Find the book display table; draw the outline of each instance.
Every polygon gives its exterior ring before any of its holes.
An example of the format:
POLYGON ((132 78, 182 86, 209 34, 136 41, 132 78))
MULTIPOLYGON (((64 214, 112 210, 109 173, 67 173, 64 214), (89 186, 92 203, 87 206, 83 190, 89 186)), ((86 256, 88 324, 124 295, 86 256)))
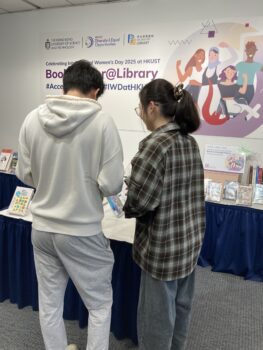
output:
MULTIPOLYGON (((134 220, 117 219, 111 211, 109 207, 104 209, 107 217, 103 224, 103 228, 111 240, 111 246, 115 260, 112 276, 113 298, 111 330, 117 339, 129 338, 137 345, 137 330, 136 326, 137 316, 137 307, 139 295, 140 273, 140 268, 132 261, 132 245, 134 229, 134 220), (124 235, 123 232, 129 232, 124 235)), ((11 217, 2 216, 0 212, 0 303, 9 298, 12 303, 16 303, 20 309, 26 306, 32 306, 33 310, 38 310, 38 289, 33 256, 33 248, 31 242, 31 222, 11 217)), ((64 301, 64 318, 68 320, 78 320, 80 328, 87 326, 88 313, 73 283, 69 279, 64 301)), ((26 186, 13 175, 4 173, 0 173, 0 210, 8 207, 17 186, 26 186)))
MULTIPOLYGON (((252 280, 263 281, 263 210, 238 206, 206 202, 206 231, 200 257, 198 263, 202 266, 212 265, 212 271, 231 273, 252 280)), ((31 223, 20 219, 6 217, 0 214, 0 302, 9 299, 19 307, 32 306, 33 310, 38 310, 37 282, 33 257, 33 250, 31 242, 31 223)), ((120 220, 112 217, 104 228, 106 233, 112 227, 116 238, 110 240, 115 259, 112 278, 113 292, 113 302, 111 330, 118 339, 129 338, 136 344, 137 340, 136 320, 137 316, 137 307, 139 295, 140 271, 137 265, 133 262, 131 254, 132 248, 132 236, 130 232, 134 232, 134 223, 130 220, 120 220), (121 234, 126 233, 127 242, 121 241, 121 234)), ((78 320, 80 327, 86 326, 88 313, 73 284, 70 280, 65 294, 64 319, 78 320)), ((23 185, 14 175, 0 174, 0 196, 2 208, 8 206, 12 198, 16 186, 23 185)), ((115 236, 108 235, 111 239, 115 236)))
MULTIPOLYGON (((33 310, 38 310, 38 290, 33 255, 33 250, 31 242, 31 223, 22 220, 6 217, 0 215, 0 303, 9 298, 12 303, 16 303, 20 309, 26 306, 32 306, 33 310)), ((129 338, 137 345, 137 332, 136 328, 137 308, 139 294, 140 274, 140 270, 133 261, 131 255, 132 246, 130 243, 111 240, 111 247, 114 253, 115 261, 112 277, 113 295, 113 300, 111 330, 117 339, 129 338)), ((65 295, 64 312, 64 318, 68 320, 78 320, 80 327, 85 327, 87 324, 88 313, 73 283, 69 281, 65 295)))
POLYGON ((231 273, 237 275, 242 276, 246 279, 258 281, 263 281, 263 210, 253 208, 207 202, 206 205, 206 231, 200 257, 198 263, 202 266, 212 265, 212 271, 231 273))

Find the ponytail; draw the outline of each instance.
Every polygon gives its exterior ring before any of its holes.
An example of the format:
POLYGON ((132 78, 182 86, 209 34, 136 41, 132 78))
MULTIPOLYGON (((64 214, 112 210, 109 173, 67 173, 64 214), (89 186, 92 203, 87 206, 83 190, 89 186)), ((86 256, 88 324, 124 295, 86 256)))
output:
POLYGON ((200 124, 200 120, 198 112, 194 102, 191 95, 183 88, 183 84, 180 84, 174 87, 171 83, 164 79, 156 79, 145 85, 139 94, 140 99, 142 107, 145 111, 147 107, 151 100, 159 104, 161 114, 166 117, 175 122, 180 126, 180 130, 182 134, 186 134, 191 133, 195 131, 199 128, 200 124))
POLYGON ((200 125, 200 119, 198 111, 193 99, 190 93, 183 88, 183 84, 180 84, 174 88, 174 96, 176 103, 175 102, 174 120, 180 127, 181 132, 184 134, 192 133, 198 129, 200 125))

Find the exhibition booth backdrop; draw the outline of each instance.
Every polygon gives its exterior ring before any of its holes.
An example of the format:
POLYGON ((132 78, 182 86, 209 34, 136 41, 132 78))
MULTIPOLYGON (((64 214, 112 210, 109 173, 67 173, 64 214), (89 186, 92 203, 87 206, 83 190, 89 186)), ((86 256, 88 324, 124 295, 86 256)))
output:
POLYGON ((102 4, 38 11, 27 13, 1 15, 0 26, 0 62, 0 74, 3 88, 0 96, 1 110, 0 147, 8 147, 16 149, 19 129, 27 113, 43 102, 46 94, 62 94, 61 85, 64 69, 75 60, 83 58, 91 61, 103 74, 106 86, 106 92, 100 101, 104 109, 112 115, 117 125, 123 142, 126 166, 137 150, 139 142, 147 133, 133 110, 138 104, 138 93, 141 87, 152 79, 164 77, 175 83, 182 79, 188 88, 193 90, 202 119, 202 126, 195 136, 203 153, 205 145, 213 143, 244 147, 249 153, 257 153, 263 146, 263 137, 261 96, 263 85, 261 69, 263 62, 263 32, 262 17, 257 17, 257 13, 262 13, 260 6, 255 0, 251 4, 241 0, 238 9, 234 3, 223 4, 215 3, 212 7, 208 0, 201 4, 192 2, 158 1, 143 0, 124 3, 102 4), (228 115, 217 107, 221 104, 218 86, 203 81, 203 76, 207 68, 216 68, 216 73, 219 77, 225 68, 230 67, 238 75, 224 82, 234 89, 237 84, 244 84, 244 73, 247 77, 250 93, 248 100, 244 103, 228 101, 228 115), (255 42, 253 72, 244 72, 244 62, 247 58, 246 46, 248 42, 255 42), (186 76, 187 66, 198 50, 200 56, 198 65, 193 66, 191 73, 186 76), (193 88, 193 81, 202 82, 200 89, 193 88), (211 62, 211 48, 218 58, 211 62))
MULTIPOLYGON (((146 0, 122 3, 90 5, 5 15, 0 15, 0 74, 2 87, 0 97, 1 110, 0 137, 0 149, 8 147, 17 150, 19 129, 26 115, 43 102, 46 94, 62 94, 61 85, 64 69, 74 61, 83 58, 91 61, 103 74, 107 90, 100 101, 104 110, 112 115, 119 130, 123 144, 126 167, 137 150, 139 141, 146 136, 147 132, 133 110, 138 104, 138 93, 142 86, 154 78, 166 78, 175 84, 181 79, 194 95, 202 120, 202 126, 195 136, 203 155, 206 144, 236 146, 262 163, 263 135, 263 109, 262 105, 263 75, 261 71, 263 63, 263 20, 256 15, 263 13, 263 2, 240 0, 237 5, 233 2, 223 3, 206 0, 201 3, 189 0, 181 2, 170 0, 146 0), (218 108, 221 101, 218 85, 203 81, 203 75, 207 69, 216 69, 217 77, 227 68, 235 75, 223 78, 230 88, 236 89, 237 82, 242 87, 246 78, 250 92, 249 99, 244 103, 235 103, 234 95, 228 103, 228 114, 218 108), (254 72, 244 71, 248 53, 246 44, 254 41, 254 72), (188 64, 198 52, 200 62, 186 74, 188 64), (217 59, 211 62, 211 51, 217 54, 217 59), (202 84, 198 88, 193 87, 193 80, 202 84)), ((262 225, 263 211, 258 209, 206 203, 207 227, 199 264, 203 266, 211 265, 214 271, 228 272, 259 281, 263 280, 263 264, 261 250, 263 239, 262 225)), ((32 255, 31 234, 31 224, 23 221, 0 216, 0 301, 9 299, 20 307, 30 305, 37 310, 37 285, 32 255)), ((140 272, 131 257, 131 236, 127 242, 112 240, 111 244, 115 257, 113 276, 114 299, 111 330, 119 338, 128 337, 137 343, 136 320, 140 272)), ((73 285, 69 284, 66 296, 64 316, 69 319, 77 319, 82 327, 87 323, 87 312, 73 285)), ((0 174, 0 209, 8 206, 17 185, 23 185, 12 175, 0 174)))

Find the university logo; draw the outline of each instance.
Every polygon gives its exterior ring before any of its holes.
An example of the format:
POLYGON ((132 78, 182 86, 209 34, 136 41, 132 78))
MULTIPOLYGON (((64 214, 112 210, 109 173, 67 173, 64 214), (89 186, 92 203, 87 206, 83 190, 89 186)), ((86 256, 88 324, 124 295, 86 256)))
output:
POLYGON ((45 47, 47 50, 50 49, 50 44, 51 46, 50 41, 48 38, 45 42, 45 47))
POLYGON ((131 45, 149 45, 151 41, 154 37, 154 35, 152 34, 138 34, 136 35, 132 34, 128 34, 128 44, 131 45))

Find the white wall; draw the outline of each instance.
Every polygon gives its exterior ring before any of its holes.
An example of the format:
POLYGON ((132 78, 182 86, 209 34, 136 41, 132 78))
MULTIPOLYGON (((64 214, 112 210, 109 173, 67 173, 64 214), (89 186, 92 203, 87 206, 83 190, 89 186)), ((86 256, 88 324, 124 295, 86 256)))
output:
MULTIPOLYGON (((40 59, 39 38, 44 33, 56 32, 77 31, 103 28, 118 31, 124 30, 130 26, 149 30, 154 30, 156 23, 165 25, 174 21, 185 19, 198 19, 202 20, 232 17, 241 17, 246 18, 263 15, 263 2, 259 0, 224 1, 206 0, 200 1, 186 0, 182 1, 172 0, 145 0, 120 3, 91 5, 68 8, 55 9, 11 14, 0 15, 0 79, 1 83, 0 98, 0 148, 9 147, 16 149, 19 129, 24 118, 29 111, 41 103, 40 78, 40 59)), ((242 145, 256 152, 262 152, 263 146, 263 134, 261 139, 245 139, 197 136, 202 152, 205 143, 213 143, 235 145, 242 145)), ((129 159, 136 150, 139 140, 144 137, 144 133, 138 134, 122 132, 121 136, 124 144, 126 159, 129 159)))

